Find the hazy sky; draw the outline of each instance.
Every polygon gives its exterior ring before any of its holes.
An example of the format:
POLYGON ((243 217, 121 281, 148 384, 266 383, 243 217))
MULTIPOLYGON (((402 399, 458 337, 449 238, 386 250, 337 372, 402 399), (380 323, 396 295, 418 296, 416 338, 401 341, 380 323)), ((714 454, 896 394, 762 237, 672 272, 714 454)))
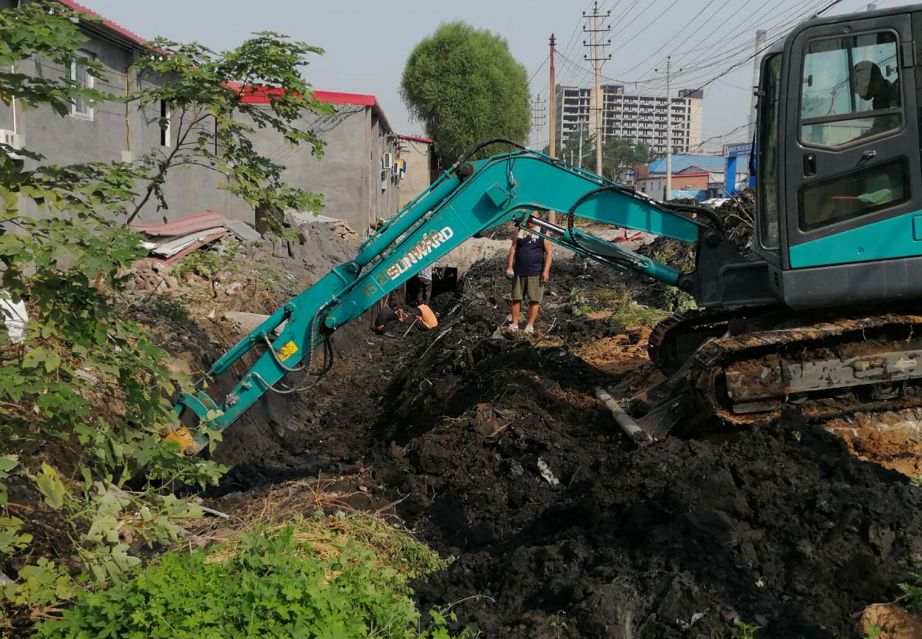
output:
MULTIPOLYGON (((375 94, 393 127, 400 133, 423 134, 422 125, 411 121, 398 94, 403 65, 413 47, 445 21, 460 20, 504 36, 514 57, 528 69, 533 96, 548 97, 548 35, 555 32, 558 42, 558 83, 591 86, 590 64, 583 61, 582 11, 593 8, 587 0, 342 0, 335 2, 308 0, 155 0, 84 0, 85 5, 145 37, 160 35, 179 41, 197 41, 216 49, 231 48, 255 31, 272 30, 325 48, 326 54, 315 58, 307 70, 308 79, 316 89, 375 94)), ((828 5, 831 0, 599 0, 599 8, 612 14, 603 24, 610 27, 612 61, 606 62, 602 73, 609 78, 638 83, 638 89, 664 95, 665 74, 653 71, 671 54, 676 73, 672 90, 696 87, 716 76, 721 78, 705 88, 703 138, 732 133, 709 144, 718 149, 721 142, 745 140, 751 98, 752 62, 726 74, 725 69, 753 53, 755 29, 766 28, 771 38, 794 25, 798 18, 828 5)), ((870 0, 843 0, 829 13, 842 13, 863 10, 870 0)), ((547 127, 531 136, 536 145, 547 140, 547 127)), ((898 5, 900 0, 876 0, 879 8, 898 5)))

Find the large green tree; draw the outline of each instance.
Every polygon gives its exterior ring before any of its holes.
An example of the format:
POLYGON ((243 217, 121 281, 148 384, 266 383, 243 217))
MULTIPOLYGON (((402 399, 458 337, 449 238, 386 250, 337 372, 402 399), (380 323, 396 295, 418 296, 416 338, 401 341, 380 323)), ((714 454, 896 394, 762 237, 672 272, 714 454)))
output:
POLYGON ((459 155, 486 139, 500 137, 524 143, 530 128, 528 83, 526 69, 513 58, 504 39, 488 31, 474 28, 462 22, 442 24, 433 35, 420 42, 409 56, 402 78, 401 93, 411 115, 424 124, 427 135, 433 138, 436 152, 444 162, 454 161, 459 155))

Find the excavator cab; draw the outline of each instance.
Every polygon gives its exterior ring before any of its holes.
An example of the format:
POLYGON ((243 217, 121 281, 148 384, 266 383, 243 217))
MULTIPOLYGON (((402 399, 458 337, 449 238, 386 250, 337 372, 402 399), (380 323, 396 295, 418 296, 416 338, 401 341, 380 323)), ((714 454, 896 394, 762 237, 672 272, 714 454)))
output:
POLYGON ((769 266, 769 284, 778 299, 791 308, 836 307, 922 297, 922 167, 920 163, 919 112, 917 47, 922 45, 922 7, 878 11, 813 20, 798 27, 763 59, 759 91, 758 138, 758 221, 752 248, 769 266))

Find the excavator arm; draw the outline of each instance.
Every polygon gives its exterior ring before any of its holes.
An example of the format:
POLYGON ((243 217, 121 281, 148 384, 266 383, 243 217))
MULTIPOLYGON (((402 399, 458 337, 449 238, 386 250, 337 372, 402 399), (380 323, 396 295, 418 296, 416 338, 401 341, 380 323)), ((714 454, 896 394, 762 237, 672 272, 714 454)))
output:
MULTIPOLYGON (((291 373, 303 371, 315 375, 325 373, 332 358, 331 336, 340 327, 357 318, 425 267, 436 262, 466 240, 512 220, 521 226, 530 219, 539 224, 546 238, 581 255, 613 267, 641 272, 675 286, 685 274, 574 227, 575 217, 615 226, 652 233, 695 245, 714 228, 708 224, 598 176, 560 162, 540 152, 522 149, 475 161, 459 161, 362 244, 354 260, 339 265, 305 291, 293 297, 211 366, 210 376, 221 375, 254 349, 262 353, 227 396, 218 401, 202 390, 181 395, 174 409, 185 422, 196 421, 218 431, 226 429, 267 392, 289 394, 303 389, 283 385, 283 379, 291 373), (559 226, 541 216, 547 211, 566 215, 566 226, 559 226), (319 350, 325 354, 323 365, 316 371, 315 355, 319 350)), ((198 431, 193 444, 188 437, 177 437, 181 444, 195 450, 207 443, 207 436, 198 431)))

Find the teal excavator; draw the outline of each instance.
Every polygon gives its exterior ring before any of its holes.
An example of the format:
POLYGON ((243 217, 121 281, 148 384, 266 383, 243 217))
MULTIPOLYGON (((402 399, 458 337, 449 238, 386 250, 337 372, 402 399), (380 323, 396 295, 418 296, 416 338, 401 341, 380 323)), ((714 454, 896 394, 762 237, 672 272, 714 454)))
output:
POLYGON ((694 424, 691 414, 712 414, 731 424, 755 423, 776 417, 784 405, 796 404, 807 417, 826 418, 861 410, 887 410, 922 405, 922 260, 922 173, 919 128, 922 85, 922 5, 810 20, 767 51, 761 63, 755 148, 758 194, 751 249, 742 252, 726 236, 719 217, 707 207, 659 201, 531 149, 508 143, 512 150, 477 160, 495 140, 474 148, 360 246, 358 254, 291 299, 211 366, 212 377, 224 373, 250 352, 258 356, 230 393, 217 400, 202 390, 181 396, 175 409, 200 445, 206 441, 202 422, 215 431, 227 428, 266 393, 295 393, 330 368, 334 333, 466 240, 511 221, 524 228, 531 219, 546 238, 586 258, 614 268, 639 272, 691 294, 700 310, 667 319, 652 331, 649 349, 651 359, 669 378, 633 407, 630 431, 644 438, 659 437, 694 424), (696 258, 696 269, 684 273, 576 227, 583 220, 646 232, 687 243, 696 258))

